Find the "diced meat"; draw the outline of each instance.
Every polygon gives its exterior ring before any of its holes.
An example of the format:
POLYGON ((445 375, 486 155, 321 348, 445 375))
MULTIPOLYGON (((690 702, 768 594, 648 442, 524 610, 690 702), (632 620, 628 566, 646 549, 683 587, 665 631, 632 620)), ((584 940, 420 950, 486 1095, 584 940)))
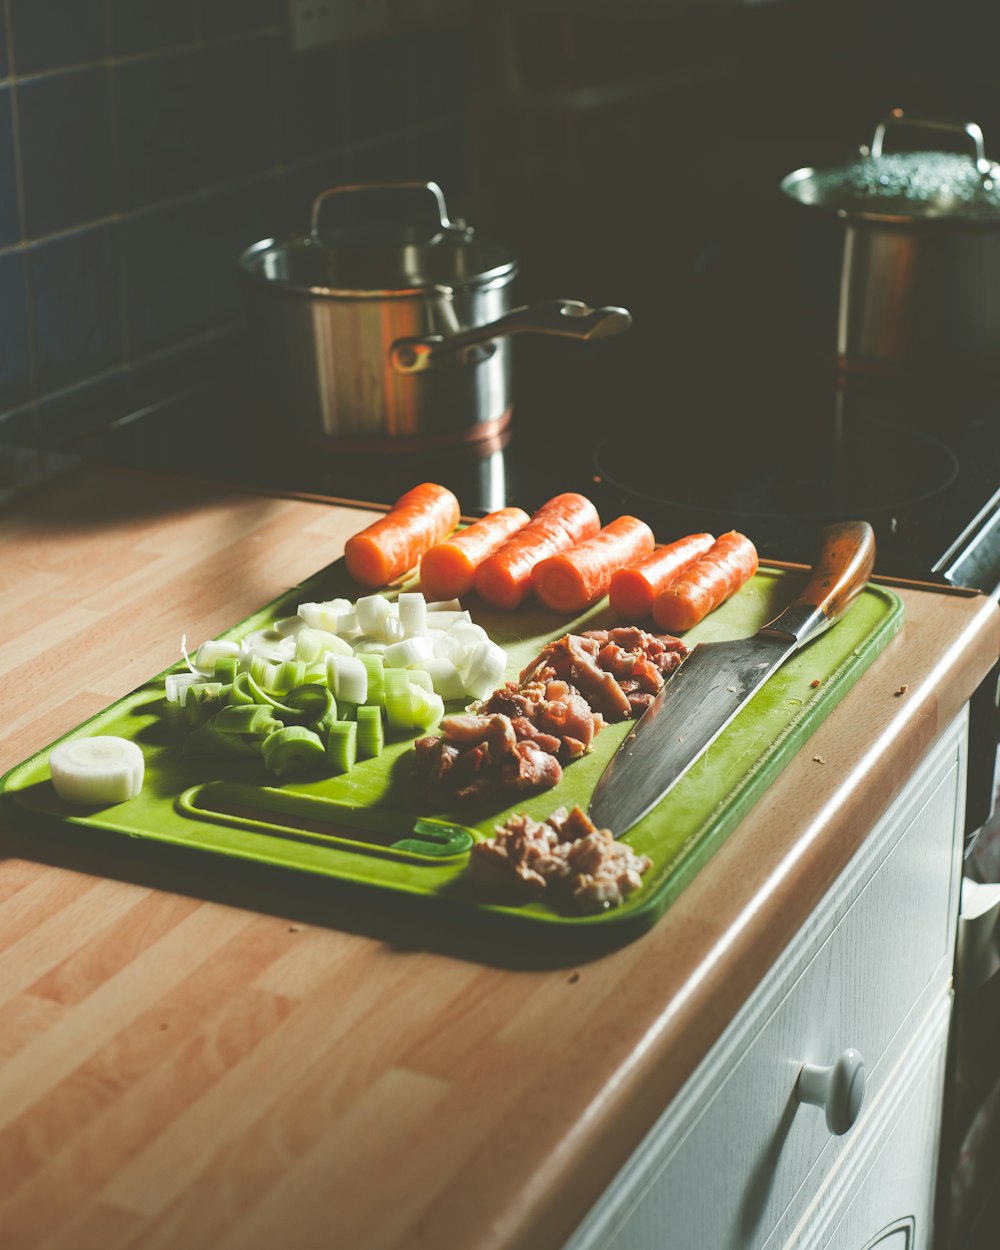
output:
POLYGON ((549 735, 519 735, 511 718, 494 712, 488 715, 469 714, 442 718, 440 736, 419 739, 416 744, 417 771, 425 790, 436 798, 465 800, 486 797, 505 788, 523 794, 556 786, 563 774, 556 755, 561 743, 549 735))
POLYGON ((599 712, 609 721, 618 721, 629 717, 631 710, 628 700, 612 675, 599 668, 596 660, 599 649, 598 641, 578 635, 568 634, 546 646, 535 660, 521 673, 521 682, 559 678, 573 686, 582 694, 593 710, 599 712))
POLYGON ((561 807, 544 822, 536 822, 523 813, 513 816, 505 825, 497 827, 493 838, 475 845, 470 853, 469 874, 478 882, 506 887, 522 897, 537 897, 551 890, 577 910, 598 911, 621 905, 630 894, 641 887, 641 877, 652 865, 647 855, 638 856, 624 842, 616 841, 608 829, 597 829, 579 806, 568 811, 561 807))

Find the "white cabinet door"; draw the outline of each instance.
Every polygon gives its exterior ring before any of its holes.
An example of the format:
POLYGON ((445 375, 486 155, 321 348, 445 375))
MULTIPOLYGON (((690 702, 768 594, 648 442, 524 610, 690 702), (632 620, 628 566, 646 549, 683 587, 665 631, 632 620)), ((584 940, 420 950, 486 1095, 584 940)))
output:
POLYGON ((568 1243, 567 1250, 663 1250, 668 1247, 743 1250, 781 1245, 820 1186, 863 1131, 859 1124, 844 1137, 831 1136, 820 1109, 798 1103, 795 1086, 802 1064, 828 1065, 848 1046, 860 1050, 867 1064, 866 1106, 873 1105, 928 1010, 942 1000, 950 982, 959 890, 966 722, 962 716, 934 747, 906 790, 896 800, 811 919, 568 1243))

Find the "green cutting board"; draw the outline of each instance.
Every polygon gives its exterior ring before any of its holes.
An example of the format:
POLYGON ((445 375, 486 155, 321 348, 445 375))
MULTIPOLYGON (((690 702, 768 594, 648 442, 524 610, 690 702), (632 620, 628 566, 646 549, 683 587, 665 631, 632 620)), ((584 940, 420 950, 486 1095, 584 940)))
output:
MULTIPOLYGON (((0 778, 0 788, 33 828, 84 837, 92 829, 334 879, 378 892, 385 902, 404 894, 424 900, 442 916, 512 926, 524 933, 631 938, 656 921, 897 631, 903 607, 892 591, 869 584, 841 622, 787 661, 754 697, 668 796, 623 839, 653 861, 640 890, 617 909, 590 915, 569 914, 541 901, 521 902, 490 895, 467 879, 468 850, 451 854, 447 843, 411 837, 418 817, 435 817, 465 825, 478 840, 517 810, 542 820, 561 805, 586 804, 600 775, 632 724, 604 726, 587 756, 567 766, 558 787, 505 808, 427 811, 412 777, 412 737, 391 741, 380 758, 361 761, 346 775, 285 782, 277 786, 258 760, 189 759, 179 752, 183 733, 164 697, 164 672, 69 733, 67 738, 111 733, 137 742, 145 755, 145 783, 137 799, 98 809, 73 807, 59 800, 49 779, 47 747, 0 778)), ((471 616, 508 650, 507 677, 513 679, 547 641, 562 634, 618 624, 604 601, 572 621, 531 606, 510 614, 492 610, 470 596, 471 616)), ((763 567, 739 593, 689 633, 687 642, 748 636, 790 602, 804 583, 803 574, 763 567)), ((230 630, 224 637, 235 639, 297 609, 298 603, 359 594, 340 560, 230 630)))

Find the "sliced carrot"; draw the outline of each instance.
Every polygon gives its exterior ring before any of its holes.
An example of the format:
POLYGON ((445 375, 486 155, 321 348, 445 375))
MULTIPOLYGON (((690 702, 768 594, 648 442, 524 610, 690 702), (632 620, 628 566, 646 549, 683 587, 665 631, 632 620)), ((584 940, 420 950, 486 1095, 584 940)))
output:
POLYGON ((420 580, 425 597, 432 600, 445 600, 465 595, 472 589, 476 570, 479 564, 496 550, 510 537, 529 523, 529 515, 518 507, 507 507, 491 513, 429 549, 420 561, 420 580))
POLYGON ((475 589, 486 602, 505 609, 516 609, 530 591, 532 570, 539 561, 596 534, 600 528, 600 519, 592 502, 580 494, 569 492, 554 496, 535 512, 528 524, 479 564, 474 581, 475 589))
POLYGON ((619 617, 634 622, 649 616, 655 596, 671 581, 710 549, 715 540, 713 535, 706 533, 696 533, 660 547, 634 563, 630 563, 613 574, 608 592, 611 607, 619 617))
POLYGON ((365 587, 374 588, 385 585, 416 566, 424 552, 448 535, 459 523, 461 507, 453 493, 440 485, 424 482, 402 495, 387 514, 348 540, 345 545, 345 559, 352 578, 365 587))
POLYGON ((653 532, 646 523, 633 516, 625 515, 614 520, 593 536, 560 553, 547 557, 534 566, 531 575, 532 586, 539 599, 550 609, 565 612, 580 611, 607 593, 614 572, 624 564, 642 557, 653 549, 655 542, 653 532))
POLYGON ((687 630, 696 624, 738 590, 758 569, 758 555, 753 543, 745 536, 734 530, 720 536, 708 551, 665 587, 654 599, 652 610, 653 619, 660 628, 672 632, 687 630))

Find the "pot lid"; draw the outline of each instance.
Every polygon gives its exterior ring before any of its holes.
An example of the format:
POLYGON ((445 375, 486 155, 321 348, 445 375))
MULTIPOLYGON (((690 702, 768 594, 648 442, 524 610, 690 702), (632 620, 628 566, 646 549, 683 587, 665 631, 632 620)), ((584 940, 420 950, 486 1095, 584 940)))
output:
POLYGON ((973 123, 955 124, 906 117, 901 110, 895 110, 877 126, 870 149, 862 148, 858 158, 844 165, 820 170, 805 168, 788 175, 781 184, 783 192, 801 203, 834 211, 840 216, 893 221, 942 220, 1000 224, 1000 167, 986 159, 981 129, 973 123), (886 130, 893 125, 958 134, 971 141, 973 151, 968 154, 938 150, 884 152, 886 130))
POLYGON ((382 297, 480 285, 517 271, 517 256, 506 246, 478 235, 470 226, 449 220, 442 192, 435 183, 401 182, 339 186, 327 189, 313 202, 311 234, 282 243, 267 239, 245 251, 240 262, 244 274, 250 279, 310 294, 382 297), (424 192, 435 200, 435 211, 428 213, 422 204, 419 219, 413 219, 414 192, 424 192), (346 221, 321 221, 322 206, 334 197, 340 197, 337 207, 346 221), (371 215, 379 195, 384 203, 395 200, 396 214, 385 219, 371 215), (407 216, 398 214, 406 206, 407 216))

